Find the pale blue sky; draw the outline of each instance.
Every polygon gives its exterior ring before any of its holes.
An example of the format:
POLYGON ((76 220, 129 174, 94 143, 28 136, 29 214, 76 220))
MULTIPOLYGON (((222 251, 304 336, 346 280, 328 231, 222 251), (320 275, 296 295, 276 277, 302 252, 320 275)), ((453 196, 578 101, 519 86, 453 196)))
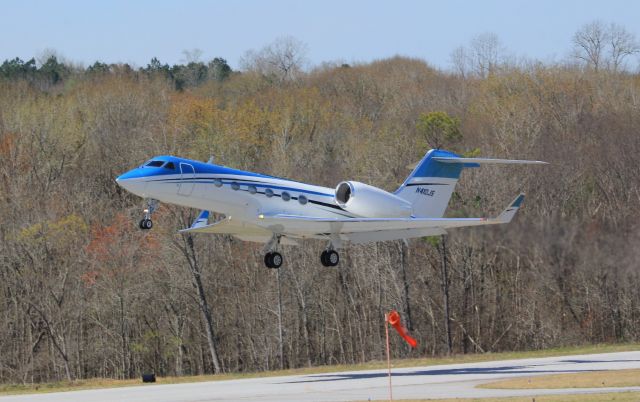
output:
POLYGON ((640 1, 622 0, 593 1, 529 0, 493 1, 487 0, 395 1, 301 0, 263 1, 253 0, 199 1, 127 0, 95 1, 90 0, 64 1, 9 0, 3 2, 0 13, 0 61, 18 56, 24 59, 39 55, 46 49, 54 49, 70 61, 92 64, 96 59, 107 63, 124 62, 144 67, 153 56, 172 65, 184 59, 182 50, 198 48, 203 51, 202 60, 224 57, 236 69, 242 56, 248 49, 258 49, 282 35, 294 36, 308 45, 308 57, 312 64, 328 61, 361 62, 388 57, 397 54, 421 58, 438 67, 448 68, 450 52, 482 32, 496 33, 504 46, 515 55, 547 60, 559 60, 569 52, 572 34, 582 25, 595 19, 621 24, 638 37, 640 33, 640 1))

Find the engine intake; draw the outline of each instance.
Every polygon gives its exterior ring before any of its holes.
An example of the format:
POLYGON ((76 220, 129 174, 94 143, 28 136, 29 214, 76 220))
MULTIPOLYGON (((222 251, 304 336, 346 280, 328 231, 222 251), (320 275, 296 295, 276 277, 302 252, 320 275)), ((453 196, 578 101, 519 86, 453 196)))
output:
POLYGON ((412 207, 409 202, 395 195, 376 187, 362 183, 353 181, 346 181, 338 184, 335 191, 335 200, 338 205, 349 212, 362 217, 388 218, 403 217, 410 217, 412 213, 412 207))

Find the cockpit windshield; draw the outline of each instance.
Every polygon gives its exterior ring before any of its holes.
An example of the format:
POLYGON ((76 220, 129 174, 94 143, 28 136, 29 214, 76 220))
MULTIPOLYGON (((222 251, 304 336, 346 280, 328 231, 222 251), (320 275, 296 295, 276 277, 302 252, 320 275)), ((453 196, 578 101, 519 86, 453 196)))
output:
POLYGON ((157 168, 162 167, 169 170, 175 170, 175 165, 173 162, 169 162, 161 160, 150 160, 146 162, 140 167, 150 167, 157 168))
POLYGON ((166 162, 158 160, 157 160, 153 160, 149 162, 144 166, 149 167, 160 167, 166 162))

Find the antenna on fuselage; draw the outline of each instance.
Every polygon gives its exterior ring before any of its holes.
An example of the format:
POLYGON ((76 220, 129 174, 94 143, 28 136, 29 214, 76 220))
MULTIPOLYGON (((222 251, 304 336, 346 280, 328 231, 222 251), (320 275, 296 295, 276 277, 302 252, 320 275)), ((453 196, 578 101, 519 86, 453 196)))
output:
POLYGON ((214 164, 214 159, 215 159, 213 155, 212 154, 207 162, 207 164, 214 164))

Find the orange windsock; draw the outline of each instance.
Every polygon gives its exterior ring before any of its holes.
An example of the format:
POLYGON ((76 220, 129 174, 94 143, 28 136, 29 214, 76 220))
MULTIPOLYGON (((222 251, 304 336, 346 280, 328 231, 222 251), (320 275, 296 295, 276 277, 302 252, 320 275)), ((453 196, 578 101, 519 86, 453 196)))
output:
POLYGON ((393 326, 402 338, 413 348, 417 347, 417 342, 415 339, 408 335, 407 330, 402 326, 399 313, 393 309, 388 315, 388 323, 393 326))

